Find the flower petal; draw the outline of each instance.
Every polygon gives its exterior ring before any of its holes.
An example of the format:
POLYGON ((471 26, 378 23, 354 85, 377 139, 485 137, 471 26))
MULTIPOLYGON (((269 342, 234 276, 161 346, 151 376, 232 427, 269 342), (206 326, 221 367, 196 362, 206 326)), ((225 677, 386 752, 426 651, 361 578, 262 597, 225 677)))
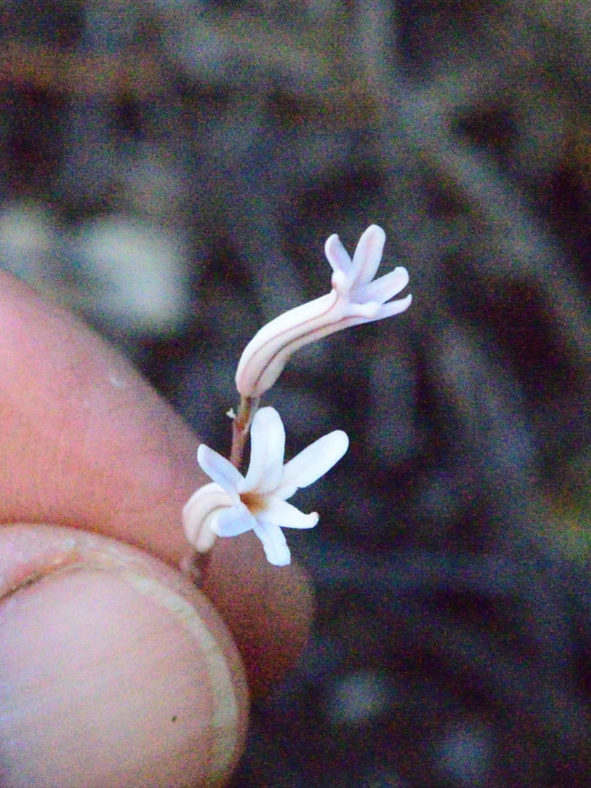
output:
POLYGON ((197 456, 198 462, 203 471, 222 487, 233 498, 233 503, 237 503, 239 499, 237 491, 238 486, 244 481, 242 474, 224 457, 204 444, 202 444, 198 447, 197 456))
MULTIPOLYGON (((355 300, 348 303, 346 309, 347 318, 353 317, 355 318, 359 318, 358 322, 371 322, 375 320, 382 306, 381 302, 375 301, 359 301, 355 300)), ((357 290, 354 295, 357 299, 357 290)))
POLYGON ((378 313, 374 319, 378 320, 399 314, 405 311, 410 305, 412 301, 412 295, 410 294, 404 298, 391 301, 382 305, 379 310, 378 313))
POLYGON ((387 318, 403 312, 409 307, 412 301, 412 297, 409 293, 405 298, 391 301, 385 304, 379 304, 376 302, 371 302, 359 305, 353 304, 348 305, 348 316, 341 321, 340 326, 342 329, 387 318), (371 309, 366 308, 371 305, 371 309))
POLYGON ((276 489, 282 478, 285 441, 285 431, 280 417, 277 411, 271 407, 264 407, 256 412, 251 427, 251 448, 249 468, 245 479, 238 492, 246 492, 255 491, 260 494, 276 489))
POLYGON ((325 244, 325 252, 327 259, 335 273, 342 272, 346 274, 350 272, 352 265, 351 259, 340 240, 338 234, 332 234, 327 240, 325 244))
POLYGON ((285 538, 279 527, 268 523, 257 522, 254 531, 262 543, 268 561, 272 564, 278 566, 284 566, 290 564, 291 558, 289 549, 285 538))
POLYGON ((239 506, 234 506, 228 509, 220 510, 211 525, 213 531, 220 537, 232 537, 246 532, 254 528, 256 521, 245 505, 239 506))
POLYGON ((333 290, 342 298, 349 300, 349 292, 351 288, 351 283, 347 274, 340 270, 333 272, 331 279, 331 285, 333 290))
POLYGON ((277 497, 273 496, 266 499, 265 507, 257 512, 256 517, 257 521, 284 527, 303 529, 311 528, 315 526, 319 519, 319 515, 315 512, 308 514, 303 513, 296 507, 277 497))
POLYGON ((207 552, 212 546, 215 540, 215 533, 212 529, 212 525, 219 512, 231 507, 232 501, 229 495, 217 483, 210 483, 198 489, 185 504, 182 514, 184 530, 188 540, 199 552, 207 552))
POLYGON ((322 437, 310 445, 292 459, 284 467, 281 483, 274 494, 285 499, 290 498, 298 488, 306 487, 316 481, 336 464, 346 452, 349 444, 348 437, 344 431, 336 430, 322 437))
POLYGON ((400 292, 409 283, 409 276, 406 268, 400 266, 395 268, 394 270, 363 287, 355 291, 355 300, 360 301, 378 301, 382 304, 388 301, 400 292))
POLYGON ((378 269, 381 260, 385 239, 385 234, 382 228, 376 225, 371 225, 361 236, 356 248, 352 262, 354 271, 353 287, 355 288, 363 286, 369 283, 374 277, 378 269))

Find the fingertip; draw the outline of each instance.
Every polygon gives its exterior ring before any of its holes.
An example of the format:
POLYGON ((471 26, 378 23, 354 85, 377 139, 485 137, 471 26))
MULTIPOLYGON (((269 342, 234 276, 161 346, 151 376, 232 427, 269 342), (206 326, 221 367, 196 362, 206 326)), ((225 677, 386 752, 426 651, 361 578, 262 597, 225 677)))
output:
POLYGON ((240 652, 246 671, 250 690, 255 696, 267 693, 272 687, 297 661, 309 636, 314 610, 314 598, 310 578, 303 568, 295 563, 282 567, 273 566, 266 561, 260 541, 250 532, 231 539, 218 539, 211 552, 204 575, 203 589, 227 623, 240 652))
POLYGON ((0 783, 4 786, 58 785, 63 786, 204 786, 225 784, 243 748, 247 714, 247 694, 241 663, 230 637, 206 598, 181 576, 157 560, 116 542, 77 530, 44 526, 11 526, 0 529, 0 588, 5 592, 0 602, 0 692, 3 698, 0 737, 0 783))

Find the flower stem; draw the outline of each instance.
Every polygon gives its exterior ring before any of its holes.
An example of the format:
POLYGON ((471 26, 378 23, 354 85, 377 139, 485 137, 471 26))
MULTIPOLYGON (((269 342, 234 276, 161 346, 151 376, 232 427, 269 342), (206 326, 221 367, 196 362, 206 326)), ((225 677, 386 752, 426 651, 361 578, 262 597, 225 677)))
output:
POLYGON ((242 462, 244 449, 249 432, 251 422, 257 410, 260 398, 258 397, 241 396, 238 412, 232 423, 232 443, 230 461, 235 467, 239 469, 242 462))
POLYGON ((191 547, 180 560, 179 567, 182 573, 195 585, 199 588, 201 588, 210 563, 210 553, 201 553, 191 547))

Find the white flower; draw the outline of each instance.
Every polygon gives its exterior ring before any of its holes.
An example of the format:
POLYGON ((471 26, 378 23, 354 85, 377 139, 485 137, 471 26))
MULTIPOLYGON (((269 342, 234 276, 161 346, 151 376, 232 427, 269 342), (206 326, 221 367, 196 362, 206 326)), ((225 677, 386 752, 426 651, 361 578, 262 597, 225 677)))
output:
POLYGON ((409 283, 408 271, 403 267, 397 267, 391 272, 373 281, 380 263, 386 234, 379 226, 372 225, 361 236, 352 261, 336 234, 329 236, 325 246, 326 255, 333 270, 331 292, 282 314, 261 328, 245 348, 239 362, 236 375, 237 389, 243 397, 258 397, 272 386, 279 376, 289 356, 300 347, 336 331, 358 324, 382 319, 405 311, 411 303, 411 294, 400 300, 389 301, 409 283))
POLYGON ((290 552, 281 527, 312 528, 319 520, 318 513, 305 514, 286 501, 297 489, 310 485, 334 466, 348 449, 348 436, 340 430, 329 433, 313 443, 284 465, 285 433, 281 419, 275 408, 265 407, 256 412, 251 426, 251 452, 249 468, 245 478, 226 458, 202 444, 198 450, 198 461, 201 467, 214 481, 197 490, 184 507, 183 514, 184 529, 188 539, 198 551, 205 552, 211 548, 216 536, 228 537, 238 535, 252 529, 261 541, 269 563, 280 566, 290 564, 290 552))

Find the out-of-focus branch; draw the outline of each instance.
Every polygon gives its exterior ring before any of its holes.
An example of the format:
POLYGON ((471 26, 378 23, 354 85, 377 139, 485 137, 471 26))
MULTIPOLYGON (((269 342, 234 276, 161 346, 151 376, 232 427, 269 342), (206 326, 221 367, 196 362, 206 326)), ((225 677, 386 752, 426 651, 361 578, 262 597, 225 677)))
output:
POLYGON ((123 56, 118 55, 64 52, 55 47, 39 45, 33 46, 18 42, 7 42, 0 51, 0 87, 14 86, 18 88, 27 87, 83 98, 111 95, 128 91, 141 100, 163 94, 166 88, 166 78, 155 56, 147 52, 130 51, 123 56))

